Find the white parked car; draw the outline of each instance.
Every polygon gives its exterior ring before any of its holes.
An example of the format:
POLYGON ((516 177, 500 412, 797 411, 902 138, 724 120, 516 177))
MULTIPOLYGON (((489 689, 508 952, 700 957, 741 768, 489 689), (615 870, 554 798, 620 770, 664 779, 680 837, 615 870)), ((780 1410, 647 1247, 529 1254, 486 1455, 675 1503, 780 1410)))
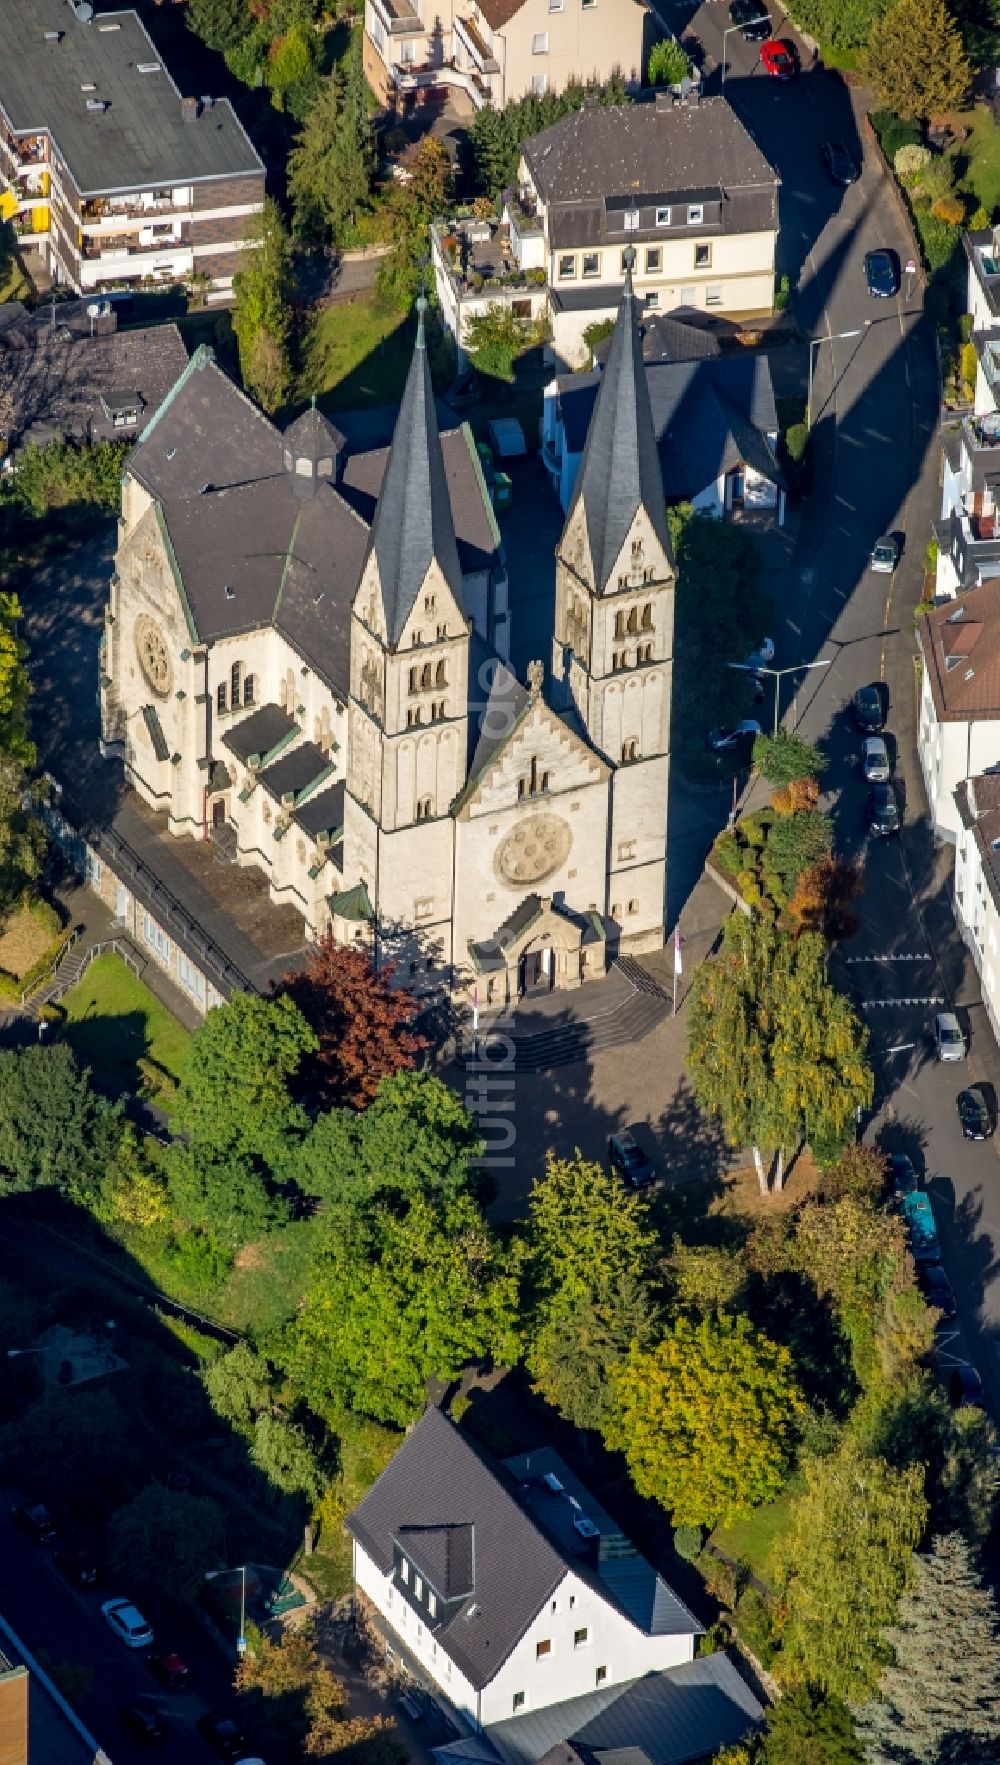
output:
POLYGON ((153 1629, 135 1605, 128 1599, 120 1597, 105 1601, 101 1607, 102 1614, 109 1627, 126 1647, 135 1649, 149 1647, 155 1639, 153 1629))
POLYGON ((889 782, 891 775, 887 745, 881 736, 868 737, 863 743, 861 751, 861 767, 865 781, 871 784, 889 782))
POLYGON ((965 1057, 966 1051, 965 1038, 956 1015, 951 1012, 942 1012, 935 1015, 933 1028, 936 1053, 938 1060, 944 1062, 962 1061, 965 1057))

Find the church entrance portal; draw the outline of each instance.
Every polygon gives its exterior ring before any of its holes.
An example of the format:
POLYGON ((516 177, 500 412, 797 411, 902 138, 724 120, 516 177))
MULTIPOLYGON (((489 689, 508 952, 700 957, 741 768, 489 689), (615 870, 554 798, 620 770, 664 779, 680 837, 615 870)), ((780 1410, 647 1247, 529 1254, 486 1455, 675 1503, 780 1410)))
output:
POLYGON ((554 952, 551 946, 544 946, 539 949, 526 952, 521 958, 519 982, 519 994, 524 994, 531 991, 550 991, 553 985, 555 969, 554 952))

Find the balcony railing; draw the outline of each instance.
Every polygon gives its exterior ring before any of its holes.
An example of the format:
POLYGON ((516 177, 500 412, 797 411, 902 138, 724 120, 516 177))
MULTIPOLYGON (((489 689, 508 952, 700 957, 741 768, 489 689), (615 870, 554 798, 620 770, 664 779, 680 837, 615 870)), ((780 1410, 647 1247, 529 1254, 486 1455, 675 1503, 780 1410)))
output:
POLYGON ((456 14, 454 20, 454 31, 472 57, 481 73, 491 74, 500 72, 499 62, 471 19, 456 14))
POLYGON ((133 200, 112 202, 105 199, 98 199, 82 204, 81 219, 84 223, 111 222, 120 219, 167 213, 179 213, 170 196, 146 203, 137 197, 133 200))
POLYGON ((1000 413, 995 415, 975 416, 963 418, 963 433, 967 448, 971 451, 979 451, 1000 448, 1000 413))
POLYGON ((372 0, 373 8, 383 27, 391 35, 405 36, 425 33, 426 27, 413 6, 406 0, 372 0))
POLYGON ((98 260, 106 258, 123 256, 144 258, 157 253, 167 253, 190 249, 190 237, 166 237, 143 244, 137 242, 134 234, 85 237, 80 255, 86 260, 98 260))

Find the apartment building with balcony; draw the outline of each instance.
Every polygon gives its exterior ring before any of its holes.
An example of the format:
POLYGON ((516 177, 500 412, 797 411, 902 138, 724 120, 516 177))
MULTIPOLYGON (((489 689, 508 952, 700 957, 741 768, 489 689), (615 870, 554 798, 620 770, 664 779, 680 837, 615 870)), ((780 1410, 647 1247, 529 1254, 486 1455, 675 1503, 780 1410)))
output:
POLYGON ((645 313, 688 309, 740 319, 772 312, 778 220, 778 176, 724 98, 701 99, 697 86, 685 93, 658 93, 652 102, 612 108, 584 107, 523 143, 517 189, 509 192, 499 222, 468 221, 432 228, 432 253, 441 312, 461 349, 470 318, 499 301, 532 318, 548 317, 554 361, 573 369, 589 363, 586 328, 613 317, 623 288, 627 247, 635 248, 634 288, 645 313))
POLYGON ((936 533, 938 548, 936 587, 938 598, 951 598, 1000 575, 1000 228, 963 235, 967 262, 967 307, 972 316, 977 365, 972 411, 947 423, 942 430, 942 502, 936 533))
POLYGON ((62 0, 4 0, 0 8, 0 217, 13 221, 30 270, 32 257, 41 271, 79 293, 208 277, 209 298, 226 298, 240 262, 249 221, 263 208, 265 169, 229 102, 182 96, 134 10, 89 16, 90 6, 73 7, 62 0))
POLYGON ((383 102, 408 108, 444 91, 462 92, 476 110, 489 102, 498 108, 527 95, 562 90, 575 78, 605 81, 615 73, 629 80, 639 80, 645 56, 649 12, 643 0, 365 0, 364 67, 370 84, 383 102))

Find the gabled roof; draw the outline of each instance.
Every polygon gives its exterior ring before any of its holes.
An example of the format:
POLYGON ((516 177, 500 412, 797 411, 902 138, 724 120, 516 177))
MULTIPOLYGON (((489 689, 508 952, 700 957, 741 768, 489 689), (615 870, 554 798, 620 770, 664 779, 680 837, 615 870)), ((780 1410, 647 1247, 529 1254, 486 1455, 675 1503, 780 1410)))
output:
MULTIPOLYGON (((386 1576, 393 1572, 396 1547, 413 1537, 428 1580, 442 1599, 448 1597, 433 1575, 448 1573, 448 1557, 439 1535, 447 1528, 468 1529, 472 1584, 470 1596, 435 1630, 435 1642, 477 1689, 490 1682, 567 1573, 574 1573, 620 1613, 632 1617, 605 1582, 603 1570, 595 1571, 591 1539, 573 1530, 571 1543, 563 1546, 552 1531, 539 1523, 522 1484, 434 1407, 417 1423, 370 1491, 346 1520, 348 1530, 386 1576)), ((682 1620, 670 1626, 672 1634, 695 1635, 701 1627, 677 1600, 682 1620)), ((635 1617, 636 1629, 651 1634, 635 1617)), ((646 1564, 649 1579, 658 1579, 646 1564)))
POLYGON ((607 362, 601 380, 567 520, 568 527, 581 503, 584 509, 594 586, 600 594, 607 585, 638 510, 644 509, 668 559, 672 556, 664 494, 630 269, 627 274, 607 362))
POLYGON ((946 603, 921 616, 918 625, 918 635, 938 721, 1000 720, 1000 577, 972 589, 964 590, 955 603, 946 603))
MULTIPOLYGON (((769 363, 765 355, 748 352, 708 359, 646 363, 646 374, 664 496, 669 501, 690 499, 742 460, 771 482, 783 485, 784 477, 768 437, 778 429, 776 405, 769 363)), ((602 376, 596 373, 558 377, 557 392, 567 450, 578 455, 584 450, 602 376)))
POLYGON ((474 1527, 467 1523, 445 1525, 401 1527, 398 1536, 400 1547, 445 1601, 472 1595, 474 1591, 474 1527))
MULTIPOLYGON (((647 365, 662 362, 686 362, 719 357, 721 352, 717 335, 697 322, 697 314, 690 308, 682 308, 670 313, 660 314, 646 310, 640 321, 643 357, 647 365)), ((594 354, 598 363, 606 363, 611 341, 609 337, 597 345, 594 354)))
POLYGON ((463 606, 462 577, 424 334, 425 301, 418 302, 418 322, 416 342, 373 523, 367 556, 376 559, 389 642, 398 642, 433 561, 438 564, 461 610, 463 606))
MULTIPOLYGON (((634 1765, 638 1753, 652 1765, 686 1765, 713 1757, 720 1748, 739 1741, 763 1719, 763 1707, 727 1654, 717 1652, 677 1667, 616 1684, 490 1725, 479 1739, 487 1739, 499 1765, 595 1765, 634 1765)), ((434 1749, 440 1765, 451 1765, 451 1747, 434 1749)))

